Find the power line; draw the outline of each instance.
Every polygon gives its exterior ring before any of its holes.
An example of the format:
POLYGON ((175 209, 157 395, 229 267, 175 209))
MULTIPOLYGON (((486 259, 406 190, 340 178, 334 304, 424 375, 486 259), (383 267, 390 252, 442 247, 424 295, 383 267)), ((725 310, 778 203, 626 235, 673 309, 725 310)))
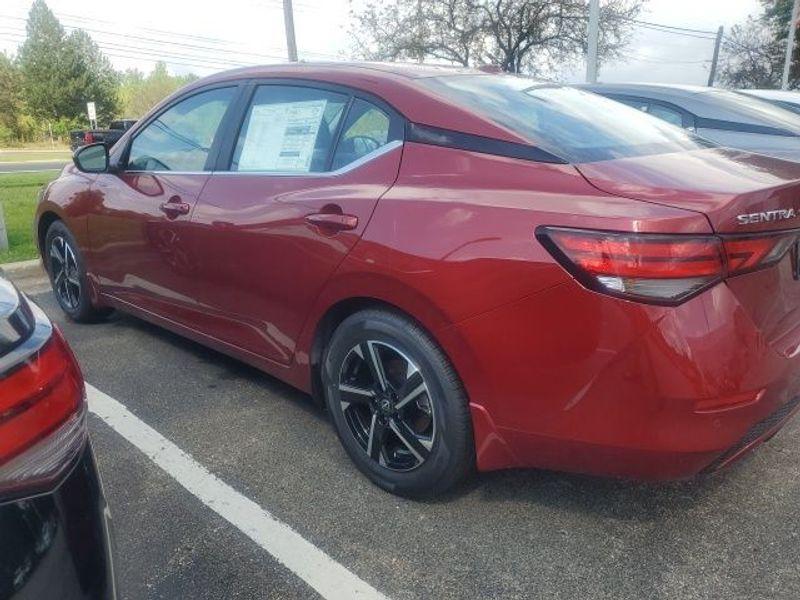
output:
POLYGON ((716 35, 716 31, 694 29, 676 26, 662 24, 645 21, 641 20, 633 19, 622 19, 628 21, 642 25, 652 26, 679 31, 694 33, 709 34, 716 35))
POLYGON ((663 33, 698 39, 709 40, 714 40, 716 36, 709 36, 692 33, 683 32, 670 29, 665 29, 660 27, 656 25, 642 24, 638 24, 638 27, 645 29, 656 31, 663 33))
MULTIPOLYGON (((283 55, 273 54, 268 54, 246 50, 241 50, 233 48, 209 48, 208 46, 167 40, 127 33, 101 30, 89 27, 61 24, 66 29, 72 30, 79 29, 99 35, 110 36, 142 41, 170 46, 176 46, 213 53, 223 53, 232 55, 283 60, 283 55)), ((321 56, 336 59, 340 56, 322 52, 310 51, 300 51, 301 54, 321 56)), ((220 44, 233 45, 234 41, 217 38, 204 38, 200 36, 190 36, 208 40, 220 44)), ((5 18, 20 21, 28 21, 23 17, 0 14, 0 18, 5 18)), ((163 30, 155 30, 173 37, 183 35, 179 33, 163 30)), ((82 20, 89 22, 107 23, 112 24, 106 21, 84 18, 82 20)), ((282 52, 282 48, 271 47, 271 51, 282 52)))

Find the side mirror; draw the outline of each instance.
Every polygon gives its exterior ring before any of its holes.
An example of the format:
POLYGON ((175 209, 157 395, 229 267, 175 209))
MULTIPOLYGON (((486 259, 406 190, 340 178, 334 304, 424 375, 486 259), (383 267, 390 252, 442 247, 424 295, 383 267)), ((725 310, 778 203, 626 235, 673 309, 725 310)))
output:
POLYGON ((107 146, 103 143, 95 143, 79 148, 73 155, 73 161, 75 165, 80 171, 88 173, 100 173, 107 172, 109 167, 109 154, 107 146))

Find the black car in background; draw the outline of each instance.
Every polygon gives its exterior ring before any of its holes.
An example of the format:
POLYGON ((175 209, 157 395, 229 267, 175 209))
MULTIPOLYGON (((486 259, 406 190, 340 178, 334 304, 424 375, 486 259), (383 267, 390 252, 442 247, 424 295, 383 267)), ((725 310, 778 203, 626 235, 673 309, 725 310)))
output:
POLYGON ((80 130, 74 130, 70 131, 70 145, 72 152, 81 147, 93 143, 105 143, 110 149, 122 136, 122 135, 136 123, 136 119, 123 119, 110 122, 108 129, 80 130))
POLYGON ((85 390, 81 372, 65 340, 40 309, 0 276, 0 600, 103 600, 116 598, 110 546, 108 512, 87 434, 85 390))

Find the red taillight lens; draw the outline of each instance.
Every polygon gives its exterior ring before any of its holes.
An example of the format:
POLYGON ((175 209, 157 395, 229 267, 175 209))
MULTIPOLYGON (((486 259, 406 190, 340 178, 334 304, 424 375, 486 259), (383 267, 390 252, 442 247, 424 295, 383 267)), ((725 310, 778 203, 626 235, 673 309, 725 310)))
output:
POLYGON ((84 133, 84 143, 86 144, 90 144, 94 142, 94 137, 92 133, 88 131, 84 133))
POLYGON ((748 236, 744 237, 732 236, 723 238, 729 275, 734 275, 769 266, 781 260, 792 245, 798 238, 796 234, 779 234, 767 236, 748 236))
POLYGON ((83 446, 86 436, 84 388, 80 372, 70 351, 59 333, 55 330, 49 341, 37 352, 0 379, 0 495, 4 496, 21 491, 31 491, 56 479, 83 446))
POLYGON ((549 227, 539 227, 536 233, 537 238, 563 266, 588 288, 612 295, 645 302, 671 305, 680 303, 721 281, 726 277, 769 266, 779 261, 797 239, 797 234, 754 236, 700 236, 624 233, 549 227))

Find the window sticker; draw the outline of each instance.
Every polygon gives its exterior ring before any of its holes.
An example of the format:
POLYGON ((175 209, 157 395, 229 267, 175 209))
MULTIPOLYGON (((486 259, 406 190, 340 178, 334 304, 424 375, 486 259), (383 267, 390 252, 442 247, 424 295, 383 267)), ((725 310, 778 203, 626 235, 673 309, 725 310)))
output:
POLYGON ((327 101, 323 99, 311 101, 256 105, 252 107, 247 131, 238 164, 238 170, 289 171, 309 172, 316 142, 327 101))

